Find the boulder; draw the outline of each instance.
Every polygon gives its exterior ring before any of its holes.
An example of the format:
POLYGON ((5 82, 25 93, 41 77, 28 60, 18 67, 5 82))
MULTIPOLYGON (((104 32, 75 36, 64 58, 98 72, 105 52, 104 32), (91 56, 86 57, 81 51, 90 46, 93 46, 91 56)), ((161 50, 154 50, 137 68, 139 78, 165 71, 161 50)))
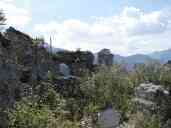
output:
POLYGON ((152 83, 142 83, 144 84, 140 84, 140 86, 138 86, 135 90, 135 99, 134 97, 133 101, 136 105, 137 110, 142 111, 147 113, 150 112, 155 113, 158 109, 159 106, 158 105, 159 102, 163 102, 161 100, 165 98, 166 97, 168 97, 169 93, 170 92, 166 90, 160 85, 156 85, 152 83))
POLYGON ((149 84, 144 83, 143 84, 139 84, 141 85, 135 89, 135 96, 139 98, 145 99, 151 101, 155 101, 156 97, 157 96, 159 92, 163 92, 163 95, 169 95, 169 91, 165 90, 162 85, 156 85, 152 83, 147 83, 149 84))

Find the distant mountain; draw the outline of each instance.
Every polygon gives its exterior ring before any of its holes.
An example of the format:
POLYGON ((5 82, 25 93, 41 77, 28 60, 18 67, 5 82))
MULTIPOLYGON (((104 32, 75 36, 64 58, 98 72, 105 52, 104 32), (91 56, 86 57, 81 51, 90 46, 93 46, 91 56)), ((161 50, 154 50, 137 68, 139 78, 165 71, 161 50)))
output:
POLYGON ((121 64, 126 62, 126 57, 115 54, 114 53, 113 62, 114 63, 121 64))
POLYGON ((125 56, 116 55, 114 56, 113 63, 122 64, 126 65, 126 67, 130 69, 136 64, 147 64, 156 62, 160 62, 159 61, 150 57, 146 55, 141 54, 137 54, 135 55, 124 57, 125 56))
POLYGON ((146 55, 141 54, 138 54, 134 55, 126 57, 126 59, 125 59, 127 64, 138 64, 145 63, 149 63, 157 61, 157 60, 154 59, 146 55))
POLYGON ((167 61, 171 60, 171 49, 169 49, 167 50, 159 51, 151 53, 146 55, 142 54, 138 54, 130 56, 124 57, 119 55, 115 55, 114 58, 114 63, 123 64, 132 65, 140 63, 148 63, 155 62, 159 62, 163 64, 169 62, 167 61))
POLYGON ((154 59, 158 60, 162 63, 167 63, 169 59, 170 61, 171 59, 171 49, 167 49, 169 50, 165 50, 151 53, 152 54, 149 54, 147 55, 154 59))

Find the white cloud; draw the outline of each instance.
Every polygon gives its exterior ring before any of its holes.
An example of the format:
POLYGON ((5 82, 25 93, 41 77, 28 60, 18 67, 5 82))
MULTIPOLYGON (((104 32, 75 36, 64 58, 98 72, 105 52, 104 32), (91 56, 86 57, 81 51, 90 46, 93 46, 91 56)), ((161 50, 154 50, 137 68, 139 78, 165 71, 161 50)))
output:
POLYGON ((40 24, 36 25, 34 29, 36 30, 34 31, 38 31, 43 33, 56 34, 60 29, 61 25, 55 22, 51 22, 47 24, 40 24))
POLYGON ((19 28, 23 28, 26 25, 31 21, 31 17, 29 11, 23 8, 18 8, 15 4, 15 0, 1 0, 0 3, 0 10, 1 8, 4 12, 6 16, 7 20, 7 25, 12 26, 19 28))
POLYGON ((13 2, 15 0, 0 0, 3 2, 13 2))
POLYGON ((139 9, 134 7, 126 7, 120 14, 109 17, 93 17, 93 22, 86 22, 78 20, 66 20, 60 23, 53 21, 49 23, 45 24, 41 24, 35 25, 34 30, 39 33, 45 36, 48 40, 49 36, 53 36, 54 40, 54 46, 73 50, 79 48, 84 50, 88 50, 97 51, 103 48, 107 48, 111 49, 114 53, 118 53, 124 55, 132 54, 137 53, 147 53, 156 50, 166 49, 167 47, 171 47, 168 40, 171 40, 171 37, 168 36, 171 32, 171 17, 168 12, 169 11, 163 10, 155 11, 146 13, 139 9), (161 44, 165 43, 165 45, 161 44))
POLYGON ((142 14, 141 10, 137 8, 133 7, 125 7, 122 13, 123 16, 126 17, 139 18, 142 14))

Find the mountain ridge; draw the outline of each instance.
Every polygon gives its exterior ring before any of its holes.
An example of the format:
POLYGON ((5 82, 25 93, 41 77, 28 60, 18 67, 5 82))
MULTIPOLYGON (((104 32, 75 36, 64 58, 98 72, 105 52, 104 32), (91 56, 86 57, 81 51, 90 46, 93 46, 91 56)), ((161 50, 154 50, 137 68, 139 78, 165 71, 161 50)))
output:
POLYGON ((167 63, 170 59, 171 61, 171 49, 167 49, 167 50, 158 51, 148 54, 149 57, 150 55, 150 57, 155 59, 160 60, 161 63, 167 63))

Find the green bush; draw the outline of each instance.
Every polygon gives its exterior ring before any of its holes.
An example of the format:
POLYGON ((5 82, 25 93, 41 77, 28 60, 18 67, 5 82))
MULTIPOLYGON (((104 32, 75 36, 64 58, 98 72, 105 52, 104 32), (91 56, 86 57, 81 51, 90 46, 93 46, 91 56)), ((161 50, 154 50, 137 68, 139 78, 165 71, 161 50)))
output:
POLYGON ((66 109, 66 101, 58 94, 47 84, 47 89, 42 95, 38 95, 36 94, 31 97, 25 98, 24 97, 21 101, 17 102, 14 108, 8 111, 9 121, 9 127, 14 128, 77 128, 79 123, 75 122, 77 121, 72 121, 67 119, 67 116, 69 112, 66 109))
POLYGON ((131 116, 128 122, 124 124, 121 128, 160 128, 160 122, 158 116, 154 115, 150 116, 151 115, 144 115, 143 113, 139 112, 137 113, 136 113, 132 115, 131 116))
POLYGON ((171 86, 171 67, 169 66, 164 66, 162 69, 161 73, 160 74, 160 82, 163 86, 164 85, 166 86, 164 87, 171 88, 170 84, 171 86))
POLYGON ((9 127, 14 128, 77 128, 78 126, 78 124, 65 119, 62 115, 58 114, 57 114, 53 111, 48 108, 48 106, 41 106, 35 103, 25 103, 19 102, 21 103, 17 103, 17 104, 14 111, 9 112, 9 119, 10 119, 9 123, 9 127))

